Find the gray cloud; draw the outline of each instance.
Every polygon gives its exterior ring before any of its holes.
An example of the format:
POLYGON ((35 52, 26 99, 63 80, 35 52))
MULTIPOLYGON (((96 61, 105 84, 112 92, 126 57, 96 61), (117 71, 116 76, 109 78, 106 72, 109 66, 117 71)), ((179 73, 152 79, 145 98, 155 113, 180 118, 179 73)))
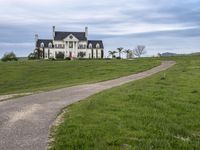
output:
POLYGON ((41 1, 37 0, 33 1, 21 0, 11 0, 13 1, 0 0, 1 4, 0 17, 1 22, 0 23, 0 56, 7 51, 16 51, 18 55, 26 55, 32 51, 34 43, 34 34, 38 33, 43 38, 50 38, 52 34, 51 29, 52 25, 56 25, 57 30, 68 30, 83 31, 85 26, 89 26, 90 38, 99 39, 103 39, 105 43, 106 49, 113 49, 120 46, 128 47, 132 47, 142 43, 147 45, 151 50, 148 54, 156 53, 164 49, 171 49, 178 53, 181 48, 183 52, 190 52, 194 50, 198 50, 199 46, 197 41, 200 40, 200 1, 196 0, 184 0, 186 1, 174 0, 169 1, 165 0, 156 1, 158 0, 121 0, 117 1, 111 0, 94 1, 90 0, 78 0, 45 0, 41 1), (170 47, 167 43, 171 43, 170 47))

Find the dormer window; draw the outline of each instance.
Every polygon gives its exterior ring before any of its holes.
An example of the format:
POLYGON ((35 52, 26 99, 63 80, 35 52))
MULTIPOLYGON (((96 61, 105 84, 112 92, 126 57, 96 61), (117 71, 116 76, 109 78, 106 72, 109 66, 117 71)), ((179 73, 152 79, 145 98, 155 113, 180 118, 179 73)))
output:
POLYGON ((40 47, 44 48, 44 44, 43 41, 40 45, 40 47))
POLYGON ((97 43, 96 46, 97 49, 101 48, 100 47, 99 43, 97 43))
POLYGON ((49 43, 48 46, 50 48, 52 48, 52 43, 49 43))
POLYGON ((89 47, 91 50, 92 48, 92 44, 90 42, 89 47))

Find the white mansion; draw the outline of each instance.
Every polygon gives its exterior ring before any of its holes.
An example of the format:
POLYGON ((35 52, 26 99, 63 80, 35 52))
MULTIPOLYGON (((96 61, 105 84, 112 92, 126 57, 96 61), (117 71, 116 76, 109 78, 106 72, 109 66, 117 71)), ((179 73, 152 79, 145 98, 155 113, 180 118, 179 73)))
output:
POLYGON ((86 32, 65 32, 55 31, 55 26, 53 26, 53 38, 51 39, 39 39, 37 34, 36 36, 35 34, 35 50, 37 54, 38 58, 47 59, 51 58, 55 58, 55 60, 58 53, 62 53, 63 56, 64 54, 64 58, 103 58, 104 54, 104 46, 102 41, 100 40, 88 40, 88 29, 86 26, 85 31, 86 32))

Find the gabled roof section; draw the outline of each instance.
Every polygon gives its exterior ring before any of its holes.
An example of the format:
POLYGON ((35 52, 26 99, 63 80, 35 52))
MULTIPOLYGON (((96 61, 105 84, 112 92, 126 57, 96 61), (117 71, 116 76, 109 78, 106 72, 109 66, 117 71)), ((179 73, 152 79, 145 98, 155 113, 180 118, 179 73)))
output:
POLYGON ((64 32, 56 31, 55 34, 54 40, 62 40, 69 36, 71 34, 77 38, 78 40, 82 41, 86 41, 87 39, 85 35, 85 32, 64 32))
POLYGON ((92 48, 96 48, 96 45, 99 44, 100 48, 103 49, 104 48, 103 41, 101 40, 88 40, 88 45, 87 46, 89 49, 89 45, 92 44, 92 48))
POLYGON ((47 48, 50 42, 51 43, 52 43, 53 46, 53 40, 49 39, 38 39, 37 44, 36 43, 37 47, 40 47, 41 43, 44 43, 44 47, 47 48))

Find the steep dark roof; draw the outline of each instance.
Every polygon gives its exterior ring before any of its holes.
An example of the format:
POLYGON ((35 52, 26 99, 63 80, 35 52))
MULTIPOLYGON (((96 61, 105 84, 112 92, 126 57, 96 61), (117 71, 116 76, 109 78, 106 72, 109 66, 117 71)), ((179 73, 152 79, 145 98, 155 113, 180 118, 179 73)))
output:
POLYGON ((55 40, 62 40, 71 34, 81 41, 86 41, 87 39, 85 35, 85 32, 57 32, 56 30, 55 35, 54 41, 55 40))
POLYGON ((87 45, 88 49, 91 42, 93 48, 96 48, 96 45, 99 44, 101 46, 99 47, 103 49, 104 47, 102 40, 88 40, 88 47, 87 45))
POLYGON ((51 43, 52 43, 53 46, 53 40, 47 39, 38 39, 37 43, 37 47, 40 47, 41 43, 44 43, 44 47, 47 48, 50 42, 51 43))

